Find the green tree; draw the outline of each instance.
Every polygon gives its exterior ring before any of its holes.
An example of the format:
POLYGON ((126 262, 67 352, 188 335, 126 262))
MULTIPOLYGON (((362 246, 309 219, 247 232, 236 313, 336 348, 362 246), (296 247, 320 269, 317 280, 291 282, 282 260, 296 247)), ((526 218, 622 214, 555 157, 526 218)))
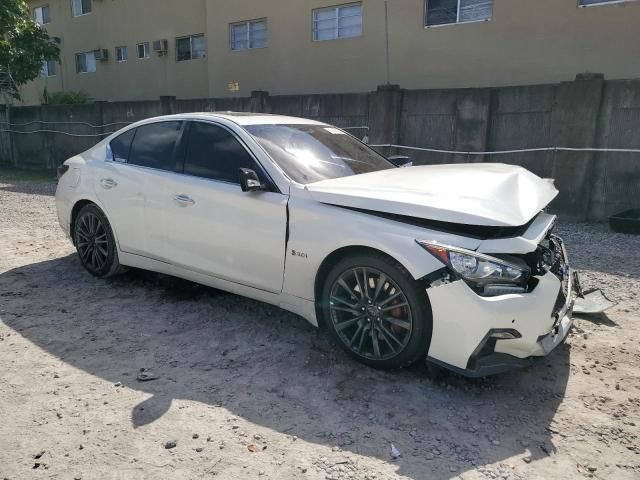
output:
POLYGON ((59 60, 59 50, 58 46, 45 30, 35 23, 31 17, 28 5, 22 0, 0 0, 0 73, 9 73, 13 81, 13 85, 5 88, 9 88, 8 94, 19 99, 18 87, 37 77, 42 69, 42 65, 45 60, 59 60))

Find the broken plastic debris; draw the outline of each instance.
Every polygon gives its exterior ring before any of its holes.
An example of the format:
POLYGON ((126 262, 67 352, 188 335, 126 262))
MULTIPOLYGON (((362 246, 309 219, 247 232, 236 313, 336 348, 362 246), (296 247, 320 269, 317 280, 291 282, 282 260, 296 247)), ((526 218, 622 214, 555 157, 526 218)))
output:
POLYGON ((391 443, 390 447, 391 449, 390 454, 392 459, 396 459, 400 457, 401 455, 400 451, 395 447, 393 443, 391 443))
POLYGON ((141 368, 138 373, 137 376, 137 380, 143 382, 154 380, 159 378, 159 377, 155 375, 147 369, 145 368, 141 368))
POLYGON ((592 314, 601 313, 617 304, 608 299, 601 290, 594 290, 589 292, 585 292, 582 297, 578 297, 575 302, 573 309, 573 313, 592 314))

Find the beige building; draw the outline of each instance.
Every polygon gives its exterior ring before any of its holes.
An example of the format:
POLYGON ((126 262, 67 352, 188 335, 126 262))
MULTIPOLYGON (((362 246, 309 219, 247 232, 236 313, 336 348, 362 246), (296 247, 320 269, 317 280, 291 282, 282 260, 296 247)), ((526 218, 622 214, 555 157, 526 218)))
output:
POLYGON ((275 94, 367 92, 386 82, 414 89, 516 85, 550 83, 574 79, 577 73, 603 73, 607 79, 640 78, 640 0, 363 0, 354 2, 327 0, 29 0, 33 15, 61 45, 61 63, 48 63, 41 77, 23 88, 24 104, 39 104, 44 91, 84 91, 97 100, 150 100, 166 94, 182 98, 248 96, 252 90, 263 90, 275 94))

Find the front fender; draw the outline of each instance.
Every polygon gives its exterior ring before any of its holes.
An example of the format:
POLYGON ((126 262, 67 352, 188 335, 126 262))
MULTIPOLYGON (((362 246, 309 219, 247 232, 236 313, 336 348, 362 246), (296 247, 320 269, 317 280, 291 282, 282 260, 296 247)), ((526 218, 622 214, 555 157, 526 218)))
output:
POLYGON ((289 238, 285 260, 285 274, 284 291, 289 294, 309 300, 315 300, 315 284, 316 276, 324 260, 334 252, 347 247, 363 247, 377 250, 390 256, 404 266, 414 279, 418 279, 441 268, 444 265, 415 243, 415 239, 432 240, 473 249, 478 247, 479 241, 389 220, 357 211, 336 206, 323 204, 313 200, 303 189, 292 189, 289 205, 289 238))

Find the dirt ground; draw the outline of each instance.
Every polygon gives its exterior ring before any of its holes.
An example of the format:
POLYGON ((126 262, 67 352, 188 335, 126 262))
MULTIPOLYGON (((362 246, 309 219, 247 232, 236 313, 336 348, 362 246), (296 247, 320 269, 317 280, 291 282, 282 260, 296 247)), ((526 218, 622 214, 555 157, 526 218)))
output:
POLYGON ((106 282, 87 275, 57 224, 52 183, 0 180, 0 479, 198 479, 203 478, 410 479, 549 479, 564 478, 639 479, 640 471, 640 238, 610 233, 605 225, 562 225, 571 258, 587 286, 600 286, 620 304, 601 317, 579 319, 566 344, 531 368, 481 380, 469 380, 453 375, 434 380, 422 365, 398 372, 377 372, 351 360, 302 319, 267 305, 178 280, 136 270, 106 282), (146 382, 136 380, 141 367, 160 378, 146 382), (392 442, 402 456, 391 459, 392 442))

